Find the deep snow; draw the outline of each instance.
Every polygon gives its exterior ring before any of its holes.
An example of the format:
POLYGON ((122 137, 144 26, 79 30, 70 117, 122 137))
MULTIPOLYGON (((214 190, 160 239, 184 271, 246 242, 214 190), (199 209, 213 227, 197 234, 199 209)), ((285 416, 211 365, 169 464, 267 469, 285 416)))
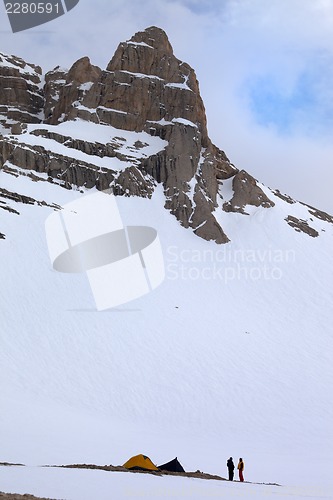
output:
POLYGON ((89 500, 96 499, 101 500, 120 499, 125 498, 130 500, 141 499, 154 499, 161 498, 179 500, 190 498, 194 500, 204 500, 214 498, 244 498, 258 500, 265 500, 272 498, 279 500, 284 500, 288 498, 296 498, 300 500, 306 500, 310 498, 325 499, 331 498, 320 488, 312 489, 302 486, 288 486, 258 485, 235 482, 193 479, 167 476, 159 477, 145 474, 113 473, 101 471, 68 469, 42 468, 23 468, 15 467, 8 470, 0 469, 0 480, 3 488, 12 489, 16 487, 23 494, 28 490, 32 490, 41 495, 50 495, 54 498, 65 498, 73 500, 89 500))
MULTIPOLYGON (((306 208, 301 204, 289 205, 274 196, 274 209, 249 208, 250 215, 215 213, 232 242, 226 245, 203 241, 184 228, 165 210, 162 191, 159 186, 151 200, 136 198, 116 198, 124 224, 149 225, 157 229, 163 248, 167 275, 164 283, 152 293, 116 309, 97 313, 85 274, 61 274, 51 269, 43 225, 52 208, 10 204, 21 212, 20 216, 1 211, 0 230, 7 238, 0 241, 1 284, 0 419, 1 461, 26 463, 28 468, 0 468, 0 489, 71 499, 110 498, 111 490, 115 498, 201 498, 242 496, 246 498, 330 498, 333 484, 328 465, 332 459, 332 407, 329 394, 332 381, 332 226, 316 219, 310 224, 321 233, 317 239, 295 232, 283 219, 290 213, 309 219, 306 208), (137 453, 147 454, 156 463, 163 463, 177 456, 186 470, 201 470, 226 477, 226 458, 244 457, 246 481, 281 483, 282 487, 264 486, 129 474, 35 468, 43 464, 88 463, 119 465, 137 453), (90 492, 99 490, 98 496, 92 497, 90 492)), ((17 192, 62 205, 84 194, 0 172, 0 185, 17 192)), ((228 198, 231 183, 226 182, 221 194, 228 198)))

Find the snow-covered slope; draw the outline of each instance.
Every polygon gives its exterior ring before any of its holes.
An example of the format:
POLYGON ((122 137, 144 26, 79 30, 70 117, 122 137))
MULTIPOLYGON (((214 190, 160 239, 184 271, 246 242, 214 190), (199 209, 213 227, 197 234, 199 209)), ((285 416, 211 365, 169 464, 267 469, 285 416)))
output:
MULTIPOLYGON (((222 150, 213 145, 208 136, 205 112, 194 70, 175 57, 165 32, 152 26, 121 45, 104 71, 82 58, 68 71, 57 68, 43 77, 41 69, 18 58, 4 58, 0 66, 3 89, 8 89, 8 77, 15 92, 4 93, 3 124, 7 133, 0 142, 0 462, 25 463, 28 467, 0 467, 0 489, 70 500, 100 500, 112 498, 198 498, 243 496, 257 498, 328 498, 333 485, 328 466, 332 458, 333 419, 330 392, 332 381, 332 217, 263 185, 244 170, 238 171, 222 150), (166 278, 157 289, 135 301, 98 313, 86 274, 60 274, 51 268, 45 233, 45 218, 68 203, 98 190, 113 190, 124 225, 151 226, 157 230, 164 255, 166 278), (35 466, 68 463, 123 464, 130 456, 144 452, 158 465, 177 456, 187 471, 199 470, 226 476, 226 458, 245 459, 245 479, 254 483, 281 483, 283 487, 205 481, 196 479, 43 468, 35 466)), ((112 213, 98 212, 95 223, 112 218, 112 213)))
MULTIPOLYGON (((182 227, 164 208, 164 195, 158 185, 151 199, 118 196, 117 203, 125 224, 150 225, 157 229, 163 247, 166 269, 166 281, 152 293, 124 306, 97 313, 85 274, 61 274, 51 269, 44 232, 44 221, 52 211, 51 207, 8 202, 20 215, 2 210, 0 231, 7 236, 0 243, 1 282, 0 419, 1 461, 30 464, 93 463, 122 464, 133 454, 146 453, 156 463, 162 463, 177 455, 186 470, 201 470, 226 476, 225 461, 230 456, 245 458, 245 480, 257 482, 277 482, 288 486, 288 494, 305 499, 305 489, 312 498, 327 498, 332 483, 327 466, 332 456, 332 408, 329 397, 332 380, 332 261, 331 256, 333 232, 330 223, 316 219, 311 223, 321 235, 317 239, 296 231, 283 221, 290 212, 290 206, 278 196, 274 196, 275 209, 248 207, 249 216, 215 210, 233 241, 223 246, 204 241, 182 227)), ((8 190, 60 205, 87 193, 66 190, 56 185, 0 172, 0 185, 8 190)), ((114 474, 119 499, 139 490, 144 498, 159 498, 172 487, 176 498, 189 488, 175 479, 144 479, 114 474), (118 481, 127 481, 124 489, 118 481)), ((7 489, 54 496, 59 491, 50 487, 62 478, 45 481, 35 470, 27 483, 23 472, 0 469, 7 489)), ((192 498, 208 498, 212 487, 191 483, 192 498)), ((296 202, 291 208, 300 219, 308 218, 307 207, 296 202)), ((74 487, 63 492, 69 498, 90 498, 73 494, 74 487)), ((228 495, 243 495, 238 489, 228 487, 228 495)), ((246 491, 257 499, 263 492, 246 491)), ((282 495, 281 490, 269 490, 268 494, 282 495)))

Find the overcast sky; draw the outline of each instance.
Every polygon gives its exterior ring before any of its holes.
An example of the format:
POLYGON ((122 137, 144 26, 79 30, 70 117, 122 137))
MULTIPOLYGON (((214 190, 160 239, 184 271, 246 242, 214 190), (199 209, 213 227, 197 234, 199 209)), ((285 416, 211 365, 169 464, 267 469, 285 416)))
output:
POLYGON ((93 63, 105 68, 119 42, 129 39, 134 33, 152 25, 159 26, 167 32, 176 57, 187 62, 195 69, 206 108, 210 137, 217 146, 224 150, 231 161, 240 169, 244 168, 265 184, 321 209, 333 213, 333 69, 333 0, 80 0, 79 4, 67 14, 45 25, 12 35, 3 2, 0 6, 0 50, 39 64, 45 72, 57 65, 69 67, 80 57, 88 55, 93 63))

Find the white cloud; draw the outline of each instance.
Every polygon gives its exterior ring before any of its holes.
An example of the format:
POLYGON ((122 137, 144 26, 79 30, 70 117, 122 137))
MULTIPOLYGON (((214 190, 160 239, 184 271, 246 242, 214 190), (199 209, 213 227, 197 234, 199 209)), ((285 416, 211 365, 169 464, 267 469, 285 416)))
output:
POLYGON ((81 0, 77 7, 66 15, 39 29, 13 35, 9 30, 9 25, 2 8, 0 22, 9 32, 3 32, 1 50, 19 55, 48 69, 58 64, 69 66, 80 57, 88 55, 93 63, 105 67, 112 56, 119 42, 128 39, 135 32, 151 25, 160 26, 167 32, 177 57, 189 63, 196 71, 207 113, 209 131, 213 140, 239 168, 245 168, 266 184, 279 188, 297 198, 333 213, 333 198, 331 194, 333 147, 331 143, 332 128, 324 122, 332 120, 332 95, 333 91, 331 63, 333 59, 333 0, 210 0, 206 3, 195 0, 114 0, 81 0), (283 134, 272 124, 260 123, 251 103, 250 86, 262 78, 273 80, 278 96, 287 104, 298 89, 302 76, 312 74, 311 86, 307 90, 313 92, 315 107, 298 103, 291 127, 283 134))

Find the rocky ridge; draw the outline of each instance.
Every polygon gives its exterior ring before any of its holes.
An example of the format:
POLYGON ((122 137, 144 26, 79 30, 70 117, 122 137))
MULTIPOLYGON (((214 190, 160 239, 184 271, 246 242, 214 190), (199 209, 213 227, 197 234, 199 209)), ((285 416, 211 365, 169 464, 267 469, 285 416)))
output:
POLYGON ((0 133, 20 123, 40 123, 44 117, 43 112, 44 105, 43 82, 42 71, 40 67, 36 65, 27 63, 19 57, 0 54, 0 133))
MULTIPOLYGON (((162 184, 165 196, 165 206, 185 228, 191 228, 199 237, 224 244, 230 240, 218 221, 218 211, 249 215, 248 206, 273 209, 276 197, 282 198, 281 193, 271 191, 269 195, 249 173, 239 170, 230 162, 225 153, 213 144, 208 136, 205 110, 194 70, 187 64, 176 58, 167 36, 163 30, 152 26, 136 34, 128 41, 120 44, 105 70, 92 65, 88 57, 81 58, 68 70, 57 67, 43 77, 40 68, 15 57, 1 56, 0 77, 1 92, 0 113, 3 127, 12 131, 0 138, 0 167, 4 173, 11 175, 27 175, 33 179, 56 183, 68 189, 84 187, 102 189, 111 188, 116 195, 151 197, 157 184, 162 184), (232 179, 232 198, 225 199, 223 193, 224 181, 232 179), (104 133, 83 134, 84 125, 104 133), (6 78, 10 80, 11 92, 7 89, 6 78)), ((285 221, 294 229, 315 236, 309 223, 290 214, 285 221)), ((9 209, 3 199, 10 196, 2 191, 0 195, 0 208, 9 209)))

